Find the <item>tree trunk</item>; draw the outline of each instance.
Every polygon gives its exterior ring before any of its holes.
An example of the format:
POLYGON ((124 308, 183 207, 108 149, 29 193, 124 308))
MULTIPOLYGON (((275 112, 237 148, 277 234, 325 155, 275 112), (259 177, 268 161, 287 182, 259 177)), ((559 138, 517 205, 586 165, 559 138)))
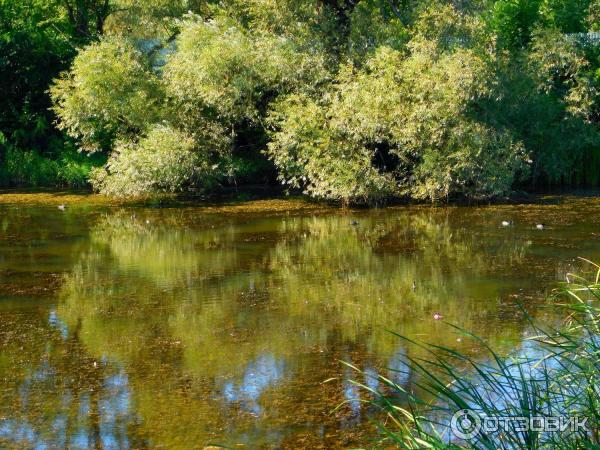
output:
POLYGON ((68 16, 74 31, 76 37, 83 40, 90 40, 103 34, 104 28, 104 24, 111 11, 110 0, 63 0, 66 8, 68 16))

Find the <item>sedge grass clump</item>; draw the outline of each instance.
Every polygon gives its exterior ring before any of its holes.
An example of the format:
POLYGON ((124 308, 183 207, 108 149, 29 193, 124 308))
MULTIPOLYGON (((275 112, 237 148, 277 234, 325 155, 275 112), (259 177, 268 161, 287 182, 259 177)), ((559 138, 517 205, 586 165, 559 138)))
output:
MULTIPOLYGON (((384 377, 378 376, 379 383, 356 383, 375 397, 373 402, 388 418, 379 425, 382 432, 382 445, 390 445, 408 449, 435 448, 464 449, 564 449, 599 448, 600 398, 597 386, 600 379, 600 266, 593 265, 595 272, 589 279, 573 275, 567 277, 568 282, 555 291, 556 304, 565 314, 566 320, 558 327, 542 325, 530 320, 535 335, 526 340, 519 350, 509 355, 500 355, 481 339, 471 335, 484 350, 484 356, 472 357, 447 347, 417 342, 403 338, 424 351, 427 357, 408 359, 406 370, 410 369, 417 380, 409 390, 384 377), (563 420, 558 432, 552 418, 563 420), (545 418, 545 423, 535 422, 536 418, 545 418), (366 385, 379 386, 375 389, 366 385)), ((367 378, 367 374, 352 366, 367 378)))

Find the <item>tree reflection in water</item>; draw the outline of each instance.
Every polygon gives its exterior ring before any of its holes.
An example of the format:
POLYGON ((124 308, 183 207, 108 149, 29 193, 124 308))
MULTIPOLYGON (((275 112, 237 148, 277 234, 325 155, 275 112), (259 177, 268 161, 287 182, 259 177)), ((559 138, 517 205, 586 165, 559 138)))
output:
MULTIPOLYGON (((351 226, 347 213, 266 217, 201 214, 192 209, 121 211, 107 213, 96 221, 86 239, 69 248, 75 259, 64 279, 56 306, 45 310, 44 320, 32 314, 12 317, 4 333, 2 375, 11 379, 3 396, 11 405, 2 409, 1 439, 6 442, 36 442, 61 446, 66 439, 73 445, 185 448, 215 443, 253 447, 331 447, 364 444, 373 431, 366 418, 373 412, 355 399, 366 399, 365 394, 347 382, 348 372, 338 361, 344 360, 366 369, 364 383, 375 388, 379 372, 405 388, 415 383, 405 361, 421 355, 385 330, 477 353, 477 344, 466 338, 459 341, 451 328, 432 319, 433 313, 476 333, 501 350, 520 345, 525 327, 512 298, 518 296, 534 315, 545 314, 531 295, 546 273, 554 274, 559 260, 574 256, 564 249, 552 259, 543 253, 563 236, 512 227, 509 231, 489 224, 500 222, 494 209, 413 209, 362 212, 358 226, 351 226), (332 414, 332 410, 345 400, 347 405, 332 414), (16 355, 27 354, 27 362, 16 355)), ((568 216, 568 211, 555 210, 551 214, 568 216)))

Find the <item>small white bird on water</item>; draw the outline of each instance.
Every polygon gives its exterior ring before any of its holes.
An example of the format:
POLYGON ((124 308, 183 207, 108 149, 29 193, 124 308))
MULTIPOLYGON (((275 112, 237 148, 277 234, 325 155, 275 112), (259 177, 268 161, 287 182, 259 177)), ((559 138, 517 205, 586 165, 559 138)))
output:
POLYGON ((511 226, 513 225, 513 221, 507 221, 505 220, 501 222, 502 226, 505 227, 511 226))
POLYGON ((58 206, 58 209, 62 211, 65 211, 66 209, 66 205, 62 204, 58 206))
POLYGON ((546 227, 545 226, 544 224, 537 224, 536 227, 537 228, 535 229, 542 230, 546 227))

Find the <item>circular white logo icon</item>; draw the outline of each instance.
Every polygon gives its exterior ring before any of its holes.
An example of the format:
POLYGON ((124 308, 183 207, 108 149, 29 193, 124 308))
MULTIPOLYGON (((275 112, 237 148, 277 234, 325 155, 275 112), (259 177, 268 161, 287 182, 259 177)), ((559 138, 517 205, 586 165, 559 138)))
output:
POLYGON ((451 420, 451 428, 454 435, 461 439, 467 440, 476 436, 480 431, 482 423, 481 418, 473 412, 468 410, 458 410, 453 416, 451 420))

